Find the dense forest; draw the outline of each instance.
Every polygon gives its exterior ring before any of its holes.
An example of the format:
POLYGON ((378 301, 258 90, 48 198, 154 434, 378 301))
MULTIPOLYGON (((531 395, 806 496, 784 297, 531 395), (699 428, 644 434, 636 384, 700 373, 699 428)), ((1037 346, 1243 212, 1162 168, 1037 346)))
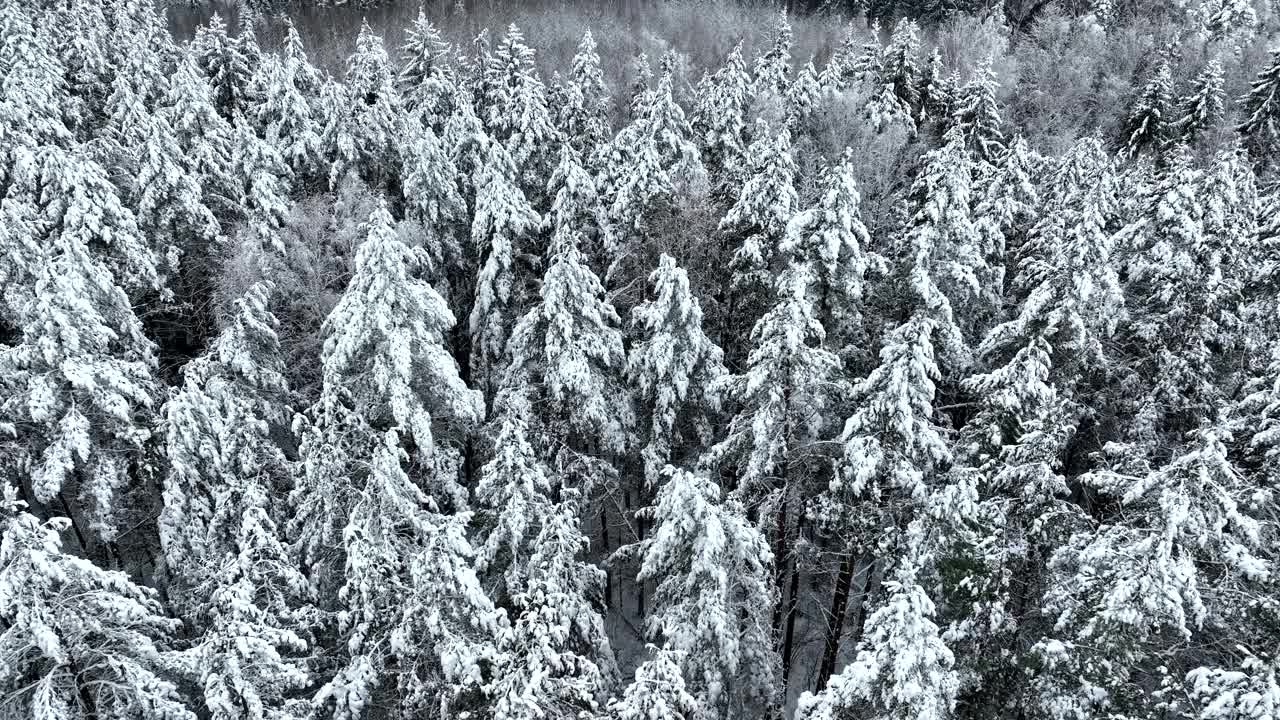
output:
POLYGON ((1280 16, 1267 0, 910 1, 734 3, 727 0, 339 2, 0 0, 0 719, 128 720, 756 720, 1278 720, 1280 708, 1280 63, 1280 16))

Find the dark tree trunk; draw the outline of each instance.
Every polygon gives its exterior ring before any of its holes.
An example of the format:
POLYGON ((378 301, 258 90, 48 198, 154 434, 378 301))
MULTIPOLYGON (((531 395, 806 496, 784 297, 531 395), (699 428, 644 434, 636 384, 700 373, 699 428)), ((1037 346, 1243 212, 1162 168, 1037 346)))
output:
POLYGON ((824 649, 814 692, 820 692, 834 672, 839 650, 855 567, 855 552, 851 547, 843 558, 833 594, 830 612, 830 625, 825 638, 824 649))

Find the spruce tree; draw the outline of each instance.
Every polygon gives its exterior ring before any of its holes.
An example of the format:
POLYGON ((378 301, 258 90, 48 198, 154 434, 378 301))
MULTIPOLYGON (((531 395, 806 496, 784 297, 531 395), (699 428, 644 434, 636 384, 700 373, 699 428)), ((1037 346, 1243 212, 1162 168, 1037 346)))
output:
POLYGON ((1180 115, 1174 123, 1178 137, 1187 144, 1195 143, 1216 125, 1224 115, 1223 67, 1218 59, 1211 59, 1193 81, 1189 94, 1178 103, 1180 115))
POLYGON ((648 657, 636 670, 633 681, 627 685, 622 696, 611 700, 604 716, 610 720, 687 720, 706 716, 708 711, 698 699, 688 691, 682 671, 679 653, 649 645, 647 649, 648 657))
MULTIPOLYGON (((653 522, 654 533, 626 551, 643 558, 638 581, 656 581, 652 612, 644 619, 647 636, 664 640, 664 651, 673 652, 689 693, 715 717, 736 716, 762 711, 774 701, 776 655, 772 652, 768 619, 774 598, 767 579, 773 557, 762 534, 747 521, 738 502, 721 500, 719 487, 705 476, 670 467, 651 507, 644 510, 645 518, 653 522)), ((646 701, 637 688, 615 711, 659 701, 646 701)), ((687 706, 677 683, 665 690, 687 706)), ((650 672, 664 669, 664 664, 647 666, 650 672)), ((670 669, 662 674, 675 682, 670 669)))
POLYGON ((232 38, 221 15, 215 13, 208 23, 198 29, 192 43, 192 50, 196 64, 213 87, 213 103, 220 115, 227 121, 233 120, 236 114, 246 112, 252 99, 248 97, 253 69, 250 58, 246 53, 245 42, 240 38, 232 38))
POLYGON ((730 53, 724 64, 700 83, 693 116, 692 125, 711 183, 714 196, 721 200, 736 197, 745 171, 748 141, 747 136, 747 113, 753 101, 753 88, 743 55, 743 43, 739 42, 730 53))
POLYGON ((523 33, 512 24, 495 50, 491 61, 485 68, 485 81, 492 95, 487 98, 485 122, 489 133, 495 140, 504 144, 519 174, 519 181, 526 194, 537 197, 544 188, 554 166, 557 150, 561 139, 553 123, 551 111, 548 105, 546 88, 539 76, 534 61, 534 51, 525 44, 523 33))
POLYGON ((0 667, 0 712, 17 717, 46 718, 97 717, 128 717, 146 720, 193 720, 196 716, 185 706, 174 680, 183 663, 164 647, 182 623, 166 617, 153 589, 137 585, 122 572, 105 570, 64 550, 62 536, 69 522, 64 517, 42 522, 26 511, 13 486, 5 482, 0 500, 0 628, 0 647, 5 647, 7 659, 0 667))
POLYGON ((1162 152, 1170 137, 1171 125, 1176 119, 1172 90, 1172 78, 1169 64, 1167 60, 1160 62, 1130 109, 1123 130, 1123 150, 1133 158, 1145 151, 1152 150, 1162 152))
POLYGON ((384 185, 400 173, 398 145, 403 133, 405 116, 383 40, 365 22, 361 28, 354 52, 348 61, 346 85, 337 96, 330 99, 329 115, 324 139, 327 151, 333 160, 329 175, 330 185, 334 187, 347 172, 354 172, 372 186, 384 185))
POLYGON ((560 132, 582 157, 591 157, 597 147, 605 142, 610 133, 609 115, 611 108, 610 94, 604 80, 596 42, 588 29, 584 34, 572 62, 569 77, 565 86, 564 101, 557 111, 557 126, 560 132))
POLYGON ((452 49, 435 26, 426 16, 424 9, 420 9, 416 19, 406 33, 406 42, 401 48, 402 60, 398 80, 398 87, 408 114, 418 113, 425 124, 436 132, 442 131, 444 122, 452 111, 453 96, 457 93, 455 72, 449 61, 452 49))
POLYGON ((958 128, 965 138, 966 144, 979 160, 994 164, 1003 151, 1004 139, 1000 127, 1002 123, 996 98, 996 91, 999 86, 991 66, 992 60, 990 56, 975 72, 973 77, 956 93, 952 115, 952 126, 958 128))
POLYGON ((692 294, 687 273, 669 255, 663 254, 649 279, 653 286, 652 298, 632 309, 632 323, 639 331, 639 338, 632 346, 627 359, 627 377, 639 391, 639 399, 651 418, 648 441, 642 452, 647 482, 655 484, 663 467, 677 459, 672 453, 692 441, 704 442, 711 437, 711 413, 719 408, 719 399, 709 388, 726 374, 722 350, 703 332, 701 307, 697 297, 692 294), (693 430, 692 438, 688 434, 688 426, 693 430))
POLYGON ((470 566, 473 551, 466 537, 466 494, 456 481, 460 444, 484 412, 481 397, 464 384, 442 341, 455 320, 441 297, 414 273, 424 258, 396 238, 389 213, 383 206, 370 217, 368 237, 357 250, 353 278, 323 327, 327 336, 322 357, 324 384, 320 399, 295 426, 303 437, 293 501, 297 511, 293 527, 313 578, 340 577, 320 589, 331 592, 336 583, 337 618, 345 649, 343 666, 318 692, 313 702, 341 718, 360 717, 380 687, 394 684, 403 714, 450 706, 467 692, 479 692, 483 678, 478 662, 491 653, 499 619, 470 566))
POLYGON ((775 260, 788 223, 795 211, 798 199, 795 187, 796 164, 792 153, 790 132, 784 129, 776 135, 772 134, 765 121, 757 121, 755 135, 757 139, 748 150, 749 165, 744 184, 735 204, 728 211, 720 223, 720 230, 733 238, 741 238, 732 260, 734 289, 748 295, 769 289, 775 260))
POLYGON ((1237 131, 1243 136, 1251 151, 1267 157, 1280 146, 1280 49, 1272 52, 1270 64, 1260 72, 1252 84, 1248 93, 1240 100, 1242 121, 1237 125, 1237 131))

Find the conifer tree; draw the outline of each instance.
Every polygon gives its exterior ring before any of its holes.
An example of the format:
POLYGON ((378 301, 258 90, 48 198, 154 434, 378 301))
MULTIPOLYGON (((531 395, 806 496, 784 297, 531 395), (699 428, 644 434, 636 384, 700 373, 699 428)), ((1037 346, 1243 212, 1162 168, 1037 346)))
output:
POLYGON ((490 136, 505 145, 519 174, 520 183, 526 194, 535 196, 543 190, 554 166, 558 145, 561 141, 548 106, 546 88, 539 76, 534 61, 534 51, 525 44, 523 33, 512 24, 495 50, 491 61, 485 68, 485 81, 493 96, 487 98, 485 122, 490 136))
POLYGON ((802 445, 816 439, 821 413, 832 389, 828 382, 840 365, 838 357, 823 347, 825 331, 816 314, 809 292, 816 270, 807 264, 794 263, 778 278, 773 306, 755 325, 751 334, 751 350, 743 373, 722 378, 713 388, 734 400, 741 408, 730 422, 726 437, 710 450, 709 460, 736 467, 738 484, 736 495, 752 508, 762 501, 775 487, 786 487, 788 466, 795 460, 789 454, 802 445))
POLYGON ((1269 65, 1261 71, 1253 82, 1248 93, 1240 100, 1242 121, 1237 125, 1237 130, 1245 139, 1252 152, 1265 156, 1272 154, 1280 144, 1280 49, 1273 51, 1269 65))
POLYGON ((1148 707, 1156 699, 1153 686, 1133 682, 1140 677, 1158 677, 1164 670, 1152 667, 1151 659, 1159 657, 1163 669, 1197 662, 1176 646, 1196 642, 1199 633, 1229 622, 1234 610, 1222 599, 1235 593, 1246 594, 1269 576, 1272 566, 1262 551, 1263 529, 1248 493, 1253 492, 1227 457, 1223 432, 1210 426, 1191 433, 1187 443, 1167 465, 1149 470, 1105 467, 1082 480, 1104 496, 1115 498, 1138 522, 1105 522, 1087 525, 1056 553, 1049 566, 1055 578, 1045 597, 1046 610, 1058 618, 1053 633, 1032 649, 1047 666, 1037 685, 1041 705, 1051 712, 1090 712, 1102 706, 1121 709, 1148 707))
POLYGON ((958 93, 962 90, 956 87, 952 77, 947 71, 940 49, 935 48, 923 73, 920 92, 921 100, 921 121, 934 121, 946 126, 952 119, 957 110, 958 93))
POLYGON ((238 182, 233 171, 233 127, 218 111, 214 93, 189 53, 184 53, 176 62, 167 93, 163 99, 163 113, 174 131, 179 145, 185 150, 191 172, 199 181, 206 204, 218 217, 238 214, 241 197, 238 182))
MULTIPOLYGON (((769 624, 773 595, 767 578, 773 558, 764 537, 746 519, 738 502, 721 500, 719 487, 705 476, 670 467, 651 507, 643 511, 655 528, 651 536, 626 550, 643 558, 638 580, 657 582, 652 611, 644 620, 648 637, 664 639, 663 649, 672 653, 691 695, 715 717, 741 716, 768 706, 774 700, 776 656, 772 651, 769 624)), ((659 690, 682 705, 690 706, 679 691, 679 683, 660 655, 657 665, 642 666, 648 672, 660 672, 670 685, 659 690)), ((614 706, 615 713, 645 705, 664 707, 660 699, 646 700, 637 689, 614 706)))
POLYGON ((756 123, 756 140, 748 150, 749 165, 745 182, 735 204, 728 211, 720 224, 721 231, 742 239, 733 256, 733 286, 743 292, 756 292, 771 287, 770 275, 788 222, 795 211, 798 199, 794 183, 797 167, 792 153, 790 132, 784 129, 776 135, 772 134, 764 120, 756 123))
POLYGON ((465 491, 457 484, 458 445, 483 414, 482 398, 463 383, 442 339, 455 320, 438 293, 413 274, 424 258, 397 239, 385 206, 371 215, 368 238, 358 248, 352 281, 324 325, 327 336, 322 356, 324 387, 306 422, 295 423, 302 437, 294 524, 307 564, 342 562, 339 624, 347 651, 346 664, 319 690, 314 702, 342 718, 360 716, 380 685, 395 681, 402 713, 453 703, 462 692, 476 692, 483 678, 477 663, 490 652, 498 620, 471 567, 472 549, 464 534, 469 512, 444 513, 465 508, 465 491), (411 452, 419 479, 410 477, 405 466, 411 452), (318 554, 324 547, 340 547, 337 557, 318 554))
MULTIPOLYGON (((893 579, 885 581, 888 596, 884 605, 868 618, 862 644, 855 660, 838 675, 833 676, 822 692, 815 696, 807 693, 798 700, 797 717, 803 720, 834 720, 860 710, 875 718, 908 718, 924 720, 943 720, 951 715, 959 679, 952 670, 954 656, 942 640, 939 627, 931 620, 936 608, 916 576, 920 570, 915 559, 903 562, 893 579)), ((920 521, 916 521, 908 531, 915 543, 923 543, 920 521)))
POLYGON ((882 51, 878 63, 878 74, 877 83, 892 93, 911 116, 915 117, 920 104, 919 89, 921 85, 922 71, 919 65, 920 42, 919 38, 920 26, 911 19, 902 19, 895 27, 888 43, 882 51))
POLYGON ((213 103, 219 114, 227 121, 233 120, 236 114, 245 112, 250 105, 249 91, 253 70, 251 59, 246 53, 245 39, 231 37, 221 16, 215 13, 208 23, 199 28, 191 44, 195 62, 213 87, 213 103))
POLYGON ((779 12, 773 28, 772 39, 769 49, 756 59, 753 80, 754 88, 753 95, 765 97, 772 95, 780 97, 785 94, 791 72, 791 60, 793 33, 785 8, 779 12))
POLYGON ((451 113, 453 97, 456 93, 455 71, 448 60, 452 50, 433 23, 426 17, 424 9, 420 9, 416 19, 406 33, 406 43, 401 47, 402 61, 397 84, 407 112, 419 114, 425 124, 436 132, 442 131, 444 123, 451 113))
POLYGON ((730 53, 724 64, 699 84, 692 124, 711 181, 713 194, 719 199, 736 198, 746 166, 747 138, 746 116, 753 100, 753 88, 743 55, 743 43, 739 42, 730 53))
POLYGON ((989 57, 975 72, 974 76, 956 93, 952 118, 952 124, 964 135, 966 143, 979 160, 993 164, 1003 151, 1004 139, 1000 127, 1002 123, 996 98, 996 91, 999 86, 991 66, 993 59, 989 57))
POLYGON ((516 269, 513 265, 524 241, 541 226, 541 219, 518 186, 515 165, 501 143, 492 142, 476 188, 475 212, 471 230, 472 244, 485 258, 476 282, 475 297, 469 320, 472 361, 481 388, 491 395, 495 390, 493 375, 506 365, 508 334, 524 299, 516 282, 516 269))
POLYGON ((1224 115, 1223 85, 1224 81, 1222 64, 1216 59, 1211 59, 1193 81, 1190 93, 1179 102, 1180 115, 1175 124, 1177 135, 1184 142, 1190 144, 1195 142, 1216 125, 1224 115))
POLYGON ((568 80, 565 85, 564 102, 557 110, 557 126, 560 132, 582 157, 591 157, 595 149, 605 142, 610 133, 609 116, 611 105, 609 91, 605 83, 596 42, 588 29, 584 34, 573 59, 568 80))
POLYGON ((153 590, 137 585, 121 572, 103 570, 63 549, 62 535, 69 522, 63 517, 44 522, 25 511, 14 487, 6 482, 0 500, 0 629, 0 646, 6 650, 6 660, 0 667, 0 712, 15 717, 48 718, 95 717, 128 717, 146 720, 194 720, 195 715, 186 707, 172 679, 182 663, 162 648, 181 623, 165 616, 153 590))
POLYGON ((640 338, 632 345, 627 362, 627 376, 639 391, 641 402, 648 411, 651 421, 647 444, 642 452, 647 482, 656 485, 661 469, 674 460, 673 451, 688 441, 686 426, 692 426, 694 437, 703 443, 711 437, 710 412, 718 409, 720 399, 709 390, 725 373, 722 350, 703 332, 701 307, 697 297, 692 294, 687 273, 669 255, 663 254, 649 279, 653 286, 653 297, 632 310, 632 324, 640 330, 640 338))
POLYGON ((357 39, 355 51, 348 61, 347 82, 340 95, 330 100, 340 105, 327 108, 331 114, 325 132, 325 143, 333 161, 329 177, 332 187, 348 172, 354 172, 374 186, 383 184, 400 173, 398 145, 403 134, 404 116, 402 104, 382 39, 364 22, 357 39))
POLYGON ((787 112, 786 121, 789 127, 796 129, 809 118, 820 91, 816 69, 811 59, 806 65, 802 67, 797 76, 791 83, 787 91, 787 112))
POLYGON ((276 150, 289 166, 294 177, 300 179, 316 175, 322 166, 321 126, 313 99, 307 97, 301 87, 306 81, 300 74, 301 65, 306 62, 305 57, 297 61, 272 55, 265 57, 260 71, 264 77, 261 102, 255 105, 255 124, 263 136, 274 138, 276 150))
POLYGON ((1168 61, 1161 61, 1130 109, 1123 131, 1123 150, 1131 156, 1136 156, 1146 150, 1162 151, 1169 140, 1171 125, 1176 119, 1172 90, 1171 70, 1168 61))
POLYGON ((217 718, 271 717, 298 702, 287 700, 289 692, 304 687, 309 677, 298 662, 285 655, 307 649, 307 644, 294 628, 301 616, 295 608, 309 596, 307 581, 295 566, 272 517, 268 494, 281 486, 287 473, 286 459, 269 434, 285 420, 281 404, 286 389, 275 320, 267 309, 269 285, 253 285, 237 303, 237 313, 209 352, 186 367, 184 388, 166 405, 167 455, 172 466, 166 481, 160 528, 168 565, 180 581, 170 586, 170 594, 182 591, 190 615, 206 630, 200 643, 191 651, 210 714, 217 718))
POLYGON ((541 519, 542 527, 533 542, 525 588, 512 599, 517 612, 515 621, 499 635, 498 648, 502 659, 494 672, 495 680, 485 691, 494 698, 493 717, 501 719, 539 718, 596 709, 618 674, 599 608, 604 584, 604 571, 578 558, 588 543, 579 528, 580 499, 575 491, 565 490, 561 501, 550 507, 541 519))
POLYGON ((511 362, 504 377, 504 387, 533 386, 541 391, 536 403, 545 432, 568 450, 577 452, 597 448, 606 453, 621 453, 628 444, 634 419, 630 401, 621 383, 625 357, 617 312, 604 296, 604 288, 579 248, 581 233, 572 213, 564 212, 576 191, 572 184, 564 184, 556 192, 556 204, 550 220, 555 222, 547 268, 539 292, 540 300, 518 321, 510 337, 511 362))
POLYGON ((422 223, 427 231, 427 244, 434 268, 438 273, 447 267, 454 268, 461 267, 463 252, 458 242, 457 229, 466 217, 467 207, 459 187, 458 170, 438 137, 428 123, 410 123, 412 140, 404 148, 402 189, 406 203, 406 214, 422 223))
POLYGON ((288 214, 287 191, 291 170, 276 149, 276 144, 271 142, 272 136, 266 141, 259 139, 246 121, 238 119, 235 129, 235 150, 233 156, 233 171, 240 185, 239 195, 242 199, 241 211, 245 219, 244 243, 263 267, 272 266, 274 259, 284 255, 284 244, 281 235, 288 214))
POLYGON ((77 152, 46 150, 37 169, 42 196, 7 198, 6 223, 18 244, 8 274, 7 303, 13 315, 5 320, 21 330, 18 343, 0 352, 0 366, 13 390, 0 405, 6 422, 19 426, 16 462, 31 469, 31 487, 37 500, 45 504, 69 487, 79 486, 83 510, 96 537, 110 542, 118 532, 116 496, 130 479, 129 469, 149 435, 148 416, 154 398, 154 345, 146 337, 126 290, 157 289, 158 278, 153 254, 139 231, 134 215, 122 204, 103 167, 77 152))
POLYGON ((647 649, 648 657, 636 670, 633 681, 627 685, 622 696, 609 702, 605 717, 611 720, 688 720, 695 718, 705 717, 708 712, 697 697, 689 693, 681 668, 679 653, 649 645, 647 649))
POLYGON ((852 150, 846 149, 840 160, 826 170, 819 199, 814 206, 799 212, 787 223, 785 239, 779 248, 794 261, 809 265, 815 274, 811 290, 817 315, 828 333, 828 346, 842 355, 860 335, 862 318, 860 307, 863 301, 866 275, 872 271, 884 272, 886 268, 882 258, 870 250, 870 236, 862 220, 860 205, 861 198, 856 184, 852 150))

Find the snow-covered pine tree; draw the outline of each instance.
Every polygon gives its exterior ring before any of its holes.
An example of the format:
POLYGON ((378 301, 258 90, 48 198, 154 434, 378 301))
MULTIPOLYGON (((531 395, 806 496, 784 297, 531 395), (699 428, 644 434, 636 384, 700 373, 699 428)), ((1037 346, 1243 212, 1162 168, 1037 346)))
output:
POLYGON ((243 119, 236 119, 233 171, 240 185, 241 209, 245 222, 242 239, 243 246, 263 269, 274 267, 286 252, 281 232, 288 214, 288 183, 292 176, 290 169, 277 150, 272 135, 266 141, 258 138, 251 126, 243 119))
POLYGON ((360 717, 380 687, 395 683, 402 713, 449 706, 462 692, 477 692, 482 679, 479 661, 490 654, 499 619, 471 568, 472 549, 464 534, 469 512, 445 513, 465 508, 466 494, 456 481, 460 442, 483 415, 482 399, 459 379, 456 363, 443 346, 443 335, 455 322, 443 299, 424 281, 413 276, 425 259, 396 238, 389 212, 382 206, 371 215, 367 239, 358 247, 352 279, 324 326, 327 337, 322 355, 324 384, 320 399, 296 426, 302 436, 293 528, 316 580, 342 562, 337 619, 347 652, 344 666, 321 689, 313 701, 339 718, 360 717), (415 479, 405 470, 411 453, 415 479))
POLYGON ((534 51, 525 44, 523 33, 513 23, 495 49, 491 61, 485 68, 485 82, 491 93, 484 106, 486 126, 491 137, 504 144, 518 172, 519 183, 526 194, 537 199, 545 188, 556 161, 558 148, 562 140, 554 124, 547 100, 547 91, 534 62, 534 51))
POLYGON ((876 83, 892 93, 912 117, 917 117, 920 100, 919 90, 923 74, 919 64, 919 56, 921 48, 919 37, 921 27, 912 19, 902 19, 895 26, 888 43, 881 52, 878 64, 879 74, 876 83))
POLYGON ((946 135, 943 147, 927 152, 923 159, 924 167, 910 189, 909 200, 914 211, 902 243, 910 256, 907 260, 908 281, 919 303, 923 304, 937 324, 936 335, 947 372, 960 369, 968 364, 970 339, 981 335, 998 304, 996 293, 1002 282, 1001 267, 989 265, 983 246, 983 238, 970 212, 974 162, 965 149, 964 138, 956 128, 946 135), (969 309, 961 319, 952 311, 959 305, 969 309))
POLYGON ((596 42, 588 29, 584 34, 572 62, 568 79, 564 87, 564 102, 556 111, 558 129, 566 140, 582 157, 591 158, 596 149, 606 141, 610 133, 610 111, 612 105, 608 88, 605 84, 596 42))
POLYGON ((159 289, 155 261, 131 211, 123 205, 105 170, 77 149, 69 152, 46 146, 31 169, 41 193, 37 196, 21 185, 13 187, 5 203, 5 219, 16 251, 8 256, 6 302, 10 327, 19 328, 18 342, 0 351, 0 367, 11 390, 0 403, 0 413, 16 432, 15 456, 7 460, 31 471, 31 491, 41 504, 61 497, 66 487, 79 488, 82 512, 75 527, 85 541, 79 521, 86 519, 97 538, 110 542, 117 532, 117 494, 130 481, 130 469, 150 434, 149 416, 154 396, 154 344, 145 336, 127 291, 159 289))
POLYGON ((305 56, 298 61, 267 54, 259 71, 263 79, 262 101, 253 106, 255 124, 262 136, 274 139, 275 149, 288 165, 300 186, 306 179, 319 175, 323 164, 321 137, 322 130, 313 101, 301 89, 307 80, 300 76, 302 63, 306 63, 305 56))
POLYGON ((486 692, 493 698, 492 715, 496 720, 537 720, 550 716, 568 716, 597 709, 603 702, 609 687, 616 683, 617 669, 600 610, 603 603, 605 572, 579 558, 589 543, 579 527, 582 499, 575 490, 562 489, 561 499, 540 516, 541 528, 531 546, 524 587, 511 598, 516 612, 514 621, 499 634, 498 646, 500 657, 486 692))
POLYGON ((397 84, 407 112, 418 115, 426 126, 439 134, 452 111, 453 98, 457 91, 455 73, 449 59, 453 49, 425 14, 425 9, 420 8, 417 18, 406 32, 405 44, 401 48, 402 61, 397 84))
POLYGON ((213 90, 202 74, 190 52, 185 52, 176 60, 160 112, 165 115, 188 159, 191 172, 199 179, 206 204, 217 216, 234 216, 240 209, 239 183, 233 171, 233 129, 231 124, 218 113, 213 90))
POLYGON ((921 122, 930 121, 938 123, 944 128, 948 127, 957 109, 958 93, 962 90, 955 85, 953 77, 947 70, 940 48, 935 48, 922 75, 922 85, 920 89, 921 103, 921 122))
POLYGON ((843 357, 852 349, 848 347, 862 336, 862 305, 867 273, 887 271, 884 259, 869 249, 871 239, 862 219, 852 149, 846 149, 839 160, 825 170, 820 197, 813 206, 795 214, 788 223, 780 250, 794 261, 809 265, 815 273, 810 289, 818 319, 827 331, 827 346, 843 357))
POLYGON ((273 518, 269 495, 285 485, 288 462, 269 434, 285 421, 282 403, 286 389, 275 320, 267 308, 270 285, 254 285, 236 302, 236 313, 209 352, 186 366, 184 386, 165 406, 169 473, 166 477, 160 527, 162 545, 172 579, 167 592, 203 632, 199 644, 188 652, 212 718, 229 719, 276 717, 298 701, 288 699, 292 691, 303 688, 309 678, 299 661, 285 657, 308 648, 297 629, 301 615, 294 609, 308 597, 308 582, 296 567, 273 518))
POLYGON ((1190 145, 1195 143, 1216 125, 1224 116, 1224 71, 1220 61, 1215 58, 1210 60, 1192 82, 1190 91, 1178 104, 1179 116, 1175 121, 1175 131, 1181 141, 1190 145))
POLYGON ((1004 137, 1000 128, 1002 123, 996 96, 999 85, 992 67, 993 57, 988 57, 974 72, 973 76, 956 92, 952 114, 952 126, 958 128, 965 138, 967 147, 983 162, 994 164, 1004 150, 1004 137))
POLYGON ((1256 34, 1258 23, 1258 15, 1253 3, 1246 0, 1203 0, 1192 12, 1193 18, 1199 22, 1199 34, 1211 42, 1225 44, 1238 54, 1242 53, 1246 45, 1256 34))
POLYGON ((712 428, 709 415, 719 409, 719 399, 709 388, 727 372, 723 364, 723 351, 702 331, 702 306, 690 290, 688 274, 665 252, 648 278, 653 285, 652 297, 632 310, 631 321, 640 334, 627 357, 627 377, 639 392, 639 399, 650 419, 648 441, 641 453, 647 482, 655 487, 663 467, 679 459, 672 454, 693 438, 705 443, 710 440, 712 428))
POLYGON ((1272 569, 1263 546, 1264 530, 1257 492, 1229 461, 1221 429, 1206 427, 1191 433, 1187 443, 1166 465, 1148 471, 1106 467, 1086 475, 1082 482, 1105 497, 1114 498, 1134 520, 1084 524, 1055 554, 1049 565, 1053 581, 1045 595, 1045 610, 1057 618, 1053 631, 1031 651, 1044 665, 1035 682, 1038 703, 1045 712, 1088 717, 1097 712, 1137 712, 1165 699, 1160 685, 1201 664, 1203 657, 1191 650, 1202 642, 1203 633, 1218 637, 1231 636, 1241 619, 1234 597, 1249 597, 1251 588, 1268 579, 1272 569))
POLYGON ((424 243, 431 257, 433 271, 441 275, 447 269, 461 268, 464 254, 459 242, 459 232, 465 220, 468 209, 459 186, 459 171, 429 123, 425 122, 408 124, 409 141, 402 146, 402 192, 404 196, 407 216, 422 223, 427 234, 424 243))
MULTIPOLYGON (((605 296, 602 283, 589 266, 579 246, 582 240, 581 210, 574 211, 584 196, 572 177, 576 175, 584 182, 589 175, 569 169, 548 189, 557 196, 549 221, 555 225, 538 300, 513 328, 509 348, 511 360, 503 380, 504 388, 533 387, 540 395, 532 402, 537 408, 540 428, 562 449, 558 462, 564 468, 575 454, 607 455, 620 453, 629 445, 634 419, 630 399, 622 383, 625 359, 619 317, 605 296)), ((571 149, 565 155, 572 161, 571 149)))
POLYGON ((680 653, 650 645, 647 648, 647 659, 636 668, 633 680, 627 686, 621 696, 611 700, 603 717, 609 720, 691 720, 708 716, 708 711, 698 699, 689 692, 681 669, 680 653))
POLYGON ((792 153, 790 132, 784 128, 775 136, 764 120, 757 120, 755 134, 756 139, 747 152, 748 164, 744 183, 735 203, 720 222, 720 229, 730 241, 738 244, 732 259, 732 292, 742 299, 736 305, 748 320, 759 315, 758 308, 772 286, 776 260, 786 227, 796 210, 798 199, 795 187, 796 163, 792 153))
POLYGON ((7 716, 36 718, 115 717, 148 720, 194 720, 195 716, 184 704, 173 679, 183 664, 162 647, 182 623, 165 616, 153 590, 135 584, 123 572, 103 570, 63 549, 62 535, 69 523, 64 517, 43 522, 24 510, 15 487, 5 482, 0 499, 0 647, 5 648, 6 660, 0 667, 0 712, 7 716))
POLYGON ((1136 397, 1132 396, 1131 440, 1160 443, 1165 432, 1181 434, 1210 418, 1222 401, 1223 387, 1218 381, 1227 350, 1240 338, 1229 331, 1239 325, 1238 309, 1242 278, 1237 259, 1241 239, 1251 237, 1256 223, 1256 199, 1251 190, 1251 172, 1242 189, 1237 171, 1215 172, 1217 180, 1191 165, 1188 157, 1174 155, 1142 202, 1141 214, 1122 231, 1117 240, 1126 249, 1129 284, 1125 291, 1131 311, 1124 333, 1136 342, 1128 368, 1145 378, 1136 397))
POLYGON ((1240 115, 1243 119, 1237 126, 1237 132, 1243 136, 1250 150, 1260 155, 1269 156, 1280 149, 1280 48, 1272 52, 1270 63, 1261 70, 1251 85, 1249 92, 1240 101, 1240 115))
POLYGON ((471 230, 472 248, 485 259, 476 282, 475 296, 469 319, 472 371, 475 382, 490 399, 497 389, 496 381, 508 360, 507 345, 508 333, 526 298, 522 297, 524 289, 517 281, 516 258, 523 250, 522 244, 540 227, 542 220, 532 207, 518 184, 517 171, 509 153, 501 143, 490 141, 487 159, 476 186, 475 210, 471 230))
POLYGON ((798 130, 811 115, 815 104, 821 91, 818 81, 817 72, 812 59, 800 69, 796 77, 789 85, 786 96, 786 125, 793 130, 798 130))
POLYGON ((1135 157, 1145 151, 1163 152, 1169 140, 1176 111, 1172 94, 1172 78, 1170 65, 1167 60, 1161 60, 1136 99, 1128 114, 1122 132, 1122 150, 1131 157, 1135 157))
POLYGON ((725 204, 738 196, 746 164, 747 138, 746 117, 754 98, 751 80, 743 54, 743 46, 740 41, 730 53, 722 66, 699 82, 692 122, 692 127, 702 152, 702 158, 709 175, 713 197, 725 204))
POLYGON ((252 102, 248 96, 254 65, 246 50, 246 41, 243 36, 234 38, 230 36, 225 22, 219 14, 215 13, 208 23, 198 29, 192 41, 191 49, 196 64, 212 86, 214 107, 225 120, 232 121, 236 114, 245 112, 252 102))
POLYGON ((833 390, 832 377, 840 367, 840 358, 823 346, 826 332, 818 317, 810 288, 815 283, 816 269, 807 263, 792 263, 777 280, 772 308, 753 326, 750 349, 743 374, 724 376, 711 388, 733 400, 740 409, 730 422, 725 438, 710 449, 707 461, 736 469, 737 487, 734 492, 748 507, 755 508, 776 489, 788 487, 788 467, 797 460, 791 454, 817 438, 823 419, 823 411, 833 390))
POLYGON ((958 680, 953 669, 954 657, 941 638, 941 631, 932 619, 937 609, 919 581, 921 545, 928 543, 923 530, 926 521, 916 520, 907 531, 910 558, 901 562, 892 579, 883 582, 887 593, 885 603, 868 618, 856 659, 831 679, 817 696, 806 693, 799 698, 796 715, 799 720, 835 720, 853 715, 888 720, 946 720, 954 709, 958 680))
POLYGON ((336 97, 331 98, 327 110, 329 115, 324 135, 326 151, 332 160, 329 176, 330 184, 335 187, 345 174, 352 171, 373 187, 388 183, 399 174, 399 142, 402 137, 405 118, 401 99, 395 85, 395 79, 382 38, 374 33, 366 21, 362 24, 354 52, 348 60, 346 83, 336 97))
MULTIPOLYGON (((673 654, 689 694, 714 717, 747 717, 767 710, 775 699, 777 660, 770 637, 770 620, 775 596, 768 580, 773 558, 764 536, 746 519, 742 507, 734 500, 722 501, 719 487, 705 476, 668 466, 652 506, 642 511, 655 529, 648 538, 621 551, 643 559, 638 580, 657 582, 651 613, 644 619, 647 636, 664 641, 663 650, 673 654)), ((687 706, 665 658, 658 657, 659 664, 642 666, 667 681, 660 698, 646 699, 639 690, 629 691, 615 711, 640 707, 664 707, 663 696, 687 706)))

